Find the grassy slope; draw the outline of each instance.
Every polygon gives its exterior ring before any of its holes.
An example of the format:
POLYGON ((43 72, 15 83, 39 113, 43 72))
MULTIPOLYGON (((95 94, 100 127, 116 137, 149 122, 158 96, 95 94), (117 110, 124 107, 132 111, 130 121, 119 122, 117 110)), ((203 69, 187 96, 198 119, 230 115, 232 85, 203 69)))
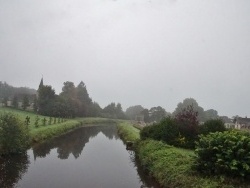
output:
POLYGON ((40 125, 37 129, 34 124, 37 114, 30 112, 9 108, 5 108, 1 107, 0 109, 0 113, 13 113, 17 115, 21 120, 25 121, 26 116, 30 116, 30 126, 29 124, 31 138, 31 142, 40 142, 46 139, 49 139, 56 136, 61 135, 75 128, 82 126, 86 126, 90 124, 105 123, 107 123, 116 122, 111 120, 103 118, 84 118, 68 119, 66 122, 53 124, 53 118, 52 121, 52 125, 50 125, 42 126, 42 118, 46 118, 48 122, 49 118, 50 117, 42 116, 38 115, 40 119, 39 125, 40 125))
POLYGON ((134 127, 128 122, 120 122, 118 125, 118 130, 122 137, 126 141, 138 141, 137 143, 136 152, 140 162, 144 169, 148 172, 164 187, 168 187, 203 188, 214 188, 219 187, 223 188, 244 187, 250 187, 249 185, 238 182, 231 179, 227 179, 224 177, 204 177, 199 174, 192 169, 193 161, 195 156, 193 151, 179 148, 176 148, 159 141, 147 140, 143 141, 139 140, 139 130, 134 127))
POLYGON ((127 121, 119 121, 118 124, 118 131, 119 135, 124 139, 122 140, 129 141, 133 141, 133 142, 140 139, 140 135, 139 134, 140 130, 134 127, 127 121))

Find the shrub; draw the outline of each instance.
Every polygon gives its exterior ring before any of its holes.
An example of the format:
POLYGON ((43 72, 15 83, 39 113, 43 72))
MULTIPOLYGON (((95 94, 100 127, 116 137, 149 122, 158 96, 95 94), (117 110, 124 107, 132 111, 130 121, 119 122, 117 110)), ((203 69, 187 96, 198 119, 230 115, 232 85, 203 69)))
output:
POLYGON ((183 140, 183 142, 180 142, 180 147, 189 148, 194 148, 195 144, 196 139, 197 141, 199 131, 198 112, 194 110, 192 105, 187 106, 187 107, 182 109, 182 111, 177 114, 176 113, 175 120, 176 121, 179 131, 179 135, 180 141, 183 140))
POLYGON ((199 171, 212 174, 223 174, 233 176, 240 176, 246 178, 250 176, 250 134, 245 132, 235 131, 228 131, 211 133, 207 135, 201 135, 199 140, 196 144, 196 148, 195 152, 197 156, 195 166, 199 171))
POLYGON ((152 139, 156 140, 160 140, 164 141, 169 144, 174 145, 178 145, 177 140, 179 133, 178 127, 177 126, 173 118, 169 117, 165 118, 160 122, 161 123, 151 125, 144 128, 143 129, 140 133, 141 139, 151 138, 152 139))
POLYGON ((29 133, 28 126, 25 125, 18 117, 13 114, 9 113, 5 113, 7 114, 0 114, 0 155, 5 154, 13 153, 17 153, 21 152, 25 150, 29 144, 29 133))
POLYGON ((206 121, 203 125, 200 126, 200 134, 204 134, 206 135, 212 132, 218 132, 216 131, 222 132, 226 130, 225 125, 224 127, 224 122, 220 119, 214 119, 206 121))

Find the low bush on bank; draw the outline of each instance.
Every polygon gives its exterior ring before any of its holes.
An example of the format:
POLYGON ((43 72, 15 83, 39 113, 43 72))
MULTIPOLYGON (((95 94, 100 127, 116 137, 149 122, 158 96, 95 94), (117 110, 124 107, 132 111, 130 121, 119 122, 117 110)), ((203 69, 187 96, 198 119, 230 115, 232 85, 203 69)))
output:
POLYGON ((0 114, 0 155, 13 153, 17 153, 22 152, 26 150, 29 144, 29 130, 27 126, 19 119, 19 117, 11 113, 2 113, 4 114, 0 114))
POLYGON ((226 129, 224 123, 221 119, 212 119, 207 121, 202 125, 201 125, 199 130, 199 134, 203 134, 206 135, 210 133, 217 132, 221 132, 226 131, 226 129))
POLYGON ((224 174, 228 176, 245 177, 243 178, 250 179, 250 134, 245 132, 233 131, 217 132, 206 135, 201 135, 199 140, 196 144, 196 149, 195 151, 197 155, 196 164, 196 168, 200 171, 204 173, 217 174, 224 174))
POLYGON ((193 149, 195 148, 195 141, 198 141, 198 135, 201 134, 208 134, 211 132, 218 132, 216 131, 222 132, 226 130, 223 121, 219 119, 206 121, 203 125, 198 125, 197 121, 195 119, 195 115, 190 112, 185 112, 185 113, 179 116, 175 118, 169 117, 164 118, 162 121, 157 124, 154 124, 143 128, 140 134, 142 140, 143 139, 144 140, 148 138, 160 141, 163 141, 170 145, 171 145, 184 148, 193 149), (186 113, 190 113, 188 114, 184 114, 186 113))

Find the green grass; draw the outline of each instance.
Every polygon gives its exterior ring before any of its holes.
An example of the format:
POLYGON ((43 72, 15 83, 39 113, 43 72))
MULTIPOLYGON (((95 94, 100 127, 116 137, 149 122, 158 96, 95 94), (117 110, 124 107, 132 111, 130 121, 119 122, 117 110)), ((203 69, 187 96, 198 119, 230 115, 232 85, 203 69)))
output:
POLYGON ((30 117, 29 132, 30 130, 31 143, 37 142, 41 142, 66 133, 67 132, 71 131, 73 129, 83 126, 92 126, 95 124, 100 124, 115 123, 116 121, 104 118, 82 118, 68 119, 64 122, 60 123, 56 122, 54 125, 54 119, 52 119, 52 124, 48 126, 49 117, 38 115, 34 113, 21 110, 19 110, 11 108, 0 107, 0 113, 12 113, 17 115, 21 121, 25 121, 25 119, 28 115, 30 117), (40 118, 39 123, 39 127, 35 127, 35 120, 37 116, 40 118), (42 119, 43 119, 46 118, 47 120, 47 125, 43 126, 42 119))
POLYGON ((173 147, 159 141, 149 140, 140 141, 140 130, 134 127, 130 122, 126 121, 120 121, 118 124, 118 132, 125 141, 136 141, 136 149, 135 147, 136 154, 143 168, 147 172, 152 176, 164 187, 174 187, 197 188, 235 188, 233 187, 242 188, 246 188, 250 187, 247 183, 242 181, 238 179, 229 178, 222 176, 213 176, 207 177, 198 173, 193 169, 194 159, 195 154, 193 150, 190 150, 173 147))
POLYGON ((133 126, 132 125, 129 121, 119 121, 118 124, 118 132, 120 136, 121 136, 123 140, 127 141, 131 141, 133 142, 139 139, 140 139, 140 130, 136 128, 133 126))

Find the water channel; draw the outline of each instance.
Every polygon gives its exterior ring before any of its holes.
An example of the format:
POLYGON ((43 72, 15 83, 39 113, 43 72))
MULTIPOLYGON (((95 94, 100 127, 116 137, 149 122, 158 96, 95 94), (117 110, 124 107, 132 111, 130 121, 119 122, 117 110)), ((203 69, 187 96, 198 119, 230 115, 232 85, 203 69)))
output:
POLYGON ((130 188, 151 187, 156 188, 159 186, 154 182, 141 171, 136 162, 133 152, 126 150, 126 147, 117 134, 117 129, 115 125, 102 126, 102 125, 93 127, 84 127, 76 130, 45 143, 34 146, 22 155, 15 155, 6 159, 0 159, 0 188, 8 187, 35 188, 41 187, 60 188, 108 188, 130 188))

